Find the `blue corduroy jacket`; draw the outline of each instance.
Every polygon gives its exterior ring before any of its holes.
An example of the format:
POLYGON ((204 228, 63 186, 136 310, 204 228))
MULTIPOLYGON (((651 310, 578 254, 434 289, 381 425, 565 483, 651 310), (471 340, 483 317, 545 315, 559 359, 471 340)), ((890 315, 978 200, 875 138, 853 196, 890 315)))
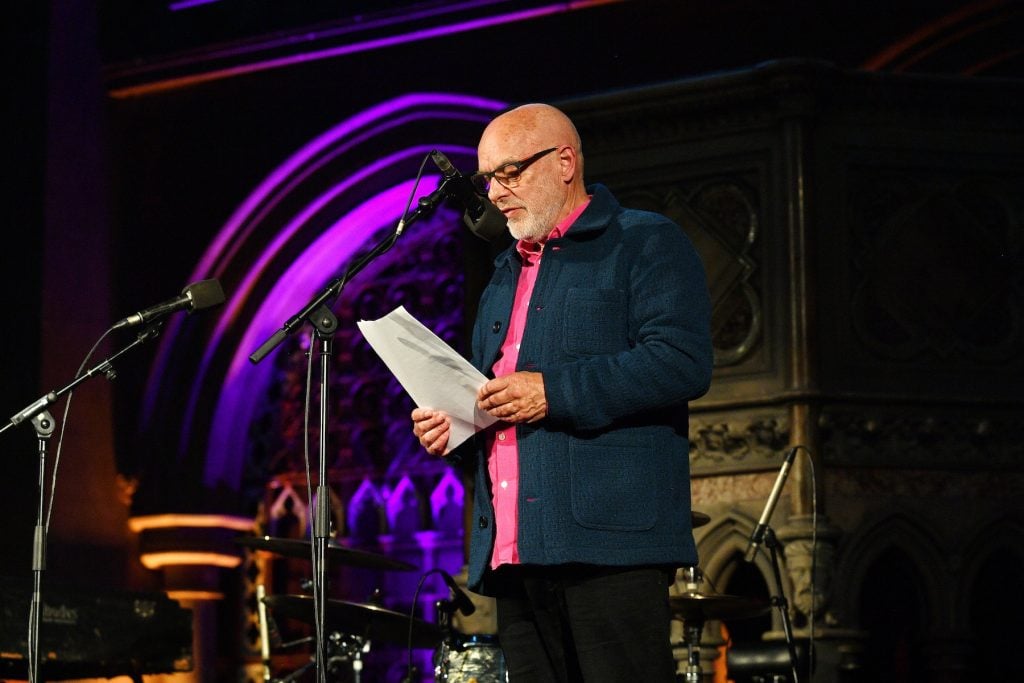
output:
MULTIPOLYGON (((519 450, 518 549, 523 564, 672 565, 695 564, 698 559, 691 529, 687 402, 706 393, 711 377, 710 305, 704 267, 695 249, 680 227, 660 214, 622 208, 605 186, 593 185, 591 203, 563 237, 546 243, 528 313, 517 370, 542 372, 549 414, 541 421, 516 427, 519 450)), ((506 334, 521 262, 513 246, 496 257, 494 274, 481 299, 473 335, 473 364, 488 375, 506 334)), ((453 454, 475 468, 475 490, 468 574, 471 589, 487 594, 483 578, 492 554, 494 519, 483 434, 479 434, 453 454)))

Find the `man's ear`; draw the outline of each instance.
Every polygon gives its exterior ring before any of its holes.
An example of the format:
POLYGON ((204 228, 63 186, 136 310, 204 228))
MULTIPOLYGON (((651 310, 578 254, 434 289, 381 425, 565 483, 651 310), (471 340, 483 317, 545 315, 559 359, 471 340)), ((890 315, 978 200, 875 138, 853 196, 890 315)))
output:
POLYGON ((561 174, 561 180, 566 183, 572 182, 578 173, 578 156, 573 148, 567 145, 561 148, 558 152, 561 174))

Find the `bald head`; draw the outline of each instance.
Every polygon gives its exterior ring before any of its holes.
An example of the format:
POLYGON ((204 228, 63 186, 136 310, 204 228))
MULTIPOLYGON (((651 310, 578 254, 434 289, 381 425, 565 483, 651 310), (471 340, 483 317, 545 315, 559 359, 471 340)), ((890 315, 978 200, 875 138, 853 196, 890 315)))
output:
POLYGON ((509 134, 513 132, 534 143, 549 146, 569 144, 574 147, 579 154, 581 145, 579 135, 573 123, 563 112, 552 106, 540 103, 522 105, 500 115, 493 120, 484 131, 485 136, 490 132, 496 134, 509 134))
POLYGON ((521 177, 504 183, 499 178, 489 184, 488 197, 506 216, 510 231, 514 237, 528 241, 543 241, 554 226, 588 200, 583 177, 583 159, 579 134, 572 122, 563 112, 549 105, 536 103, 519 106, 496 117, 484 130, 478 148, 479 171, 486 173, 505 168, 521 168, 521 177))
MULTIPOLYGON (((569 117, 553 106, 541 103, 532 103, 519 106, 496 117, 485 129, 481 137, 481 148, 486 142, 493 146, 499 146, 504 148, 517 147, 538 151, 544 149, 566 145, 571 147, 575 153, 578 181, 581 188, 583 184, 583 158, 581 141, 578 132, 569 117)), ((482 171, 490 167, 481 166, 482 171)))

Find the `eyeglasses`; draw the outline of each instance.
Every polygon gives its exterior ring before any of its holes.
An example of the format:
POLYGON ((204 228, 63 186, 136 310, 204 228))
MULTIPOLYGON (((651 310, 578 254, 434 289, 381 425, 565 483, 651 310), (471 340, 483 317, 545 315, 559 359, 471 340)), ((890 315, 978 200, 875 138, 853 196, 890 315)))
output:
POLYGON ((496 180, 505 187, 510 189, 516 187, 520 180, 522 172, 533 163, 548 154, 560 148, 552 147, 537 153, 521 161, 507 163, 491 172, 479 172, 472 175, 470 179, 474 187, 480 195, 485 195, 489 190, 492 180, 496 180))

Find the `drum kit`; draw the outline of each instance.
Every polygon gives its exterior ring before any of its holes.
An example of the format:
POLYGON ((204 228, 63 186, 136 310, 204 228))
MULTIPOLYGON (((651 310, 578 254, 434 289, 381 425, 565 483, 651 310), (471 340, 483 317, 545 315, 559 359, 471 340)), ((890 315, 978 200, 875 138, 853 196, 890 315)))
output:
MULTIPOLYGON (((386 643, 410 648, 434 650, 435 680, 439 683, 503 683, 505 679, 503 663, 495 636, 465 636, 450 628, 450 618, 455 609, 451 601, 438 602, 437 623, 431 622, 375 604, 329 599, 324 606, 324 618, 327 628, 324 666, 328 680, 360 681, 364 656, 374 643, 386 643)), ((314 598, 310 595, 266 595, 264 586, 257 586, 264 681, 286 683, 300 679, 318 663, 313 655, 308 663, 283 677, 272 677, 270 653, 272 624, 276 618, 292 619, 315 627, 316 617, 314 598)), ((332 539, 327 542, 326 556, 328 565, 387 571, 419 571, 415 565, 379 554, 347 547, 332 539)), ((237 538, 238 545, 275 556, 312 560, 312 549, 309 540, 257 536, 237 538)), ((314 641, 311 636, 277 646, 282 649, 314 641)), ((413 681, 414 670, 411 666, 404 681, 413 681)))
MULTIPOLYGON (((464 636, 450 628, 450 618, 455 610, 451 602, 443 601, 438 605, 438 622, 434 623, 371 603, 367 604, 331 599, 325 604, 324 613, 329 634, 327 640, 328 671, 336 673, 346 668, 352 673, 344 677, 359 683, 363 654, 370 651, 371 643, 383 642, 421 649, 434 649, 435 683, 504 683, 506 677, 503 658, 495 635, 464 636)), ((672 618, 683 622, 688 665, 682 679, 687 683, 701 683, 700 656, 700 637, 706 621, 740 619, 763 615, 770 610, 769 602, 743 597, 702 592, 702 576, 698 567, 683 567, 685 591, 669 597, 672 618)), ((268 595, 258 586, 258 595, 264 680, 282 683, 297 680, 316 664, 315 660, 282 678, 272 678, 270 666, 270 644, 267 607, 274 616, 293 619, 312 626, 315 622, 314 597, 306 595, 268 595)), ((328 564, 388 571, 417 571, 417 567, 404 561, 345 546, 332 539, 326 547, 328 564)), ((238 538, 237 543, 250 549, 282 557, 311 559, 311 542, 304 540, 258 536, 238 538)), ((709 522, 710 518, 701 512, 692 512, 692 523, 695 528, 709 522)), ((411 681, 414 673, 411 668, 405 680, 411 681)), ((295 642, 311 642, 310 637, 295 642)))
MULTIPOLYGON (((683 622, 684 640, 687 650, 687 665, 681 680, 687 683, 703 683, 700 665, 700 639, 705 623, 712 620, 727 620, 751 618, 766 614, 770 609, 770 604, 766 601, 745 597, 722 594, 711 594, 702 592, 703 574, 697 566, 688 566, 682 568, 684 588, 682 593, 669 596, 672 618, 683 622)), ((710 516, 693 510, 691 516, 692 527, 696 528, 710 522, 710 516)))

